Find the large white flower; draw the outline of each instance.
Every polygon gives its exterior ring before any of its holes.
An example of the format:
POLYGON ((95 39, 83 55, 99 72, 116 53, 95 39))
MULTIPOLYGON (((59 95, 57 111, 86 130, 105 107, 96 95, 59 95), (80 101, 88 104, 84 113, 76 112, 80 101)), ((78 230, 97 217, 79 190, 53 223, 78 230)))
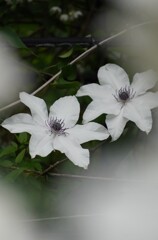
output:
POLYGON ((48 113, 46 104, 43 99, 30 95, 24 92, 20 93, 21 102, 22 102, 28 107, 29 107, 32 115, 24 113, 17 114, 5 120, 1 125, 13 133, 27 132, 31 134, 29 145, 29 151, 32 158, 34 158, 37 154, 43 157, 48 155, 52 150, 58 150, 66 155, 74 164, 87 169, 89 162, 89 150, 82 148, 80 144, 84 143, 91 140, 103 140, 108 138, 109 134, 106 129, 101 125, 93 122, 82 125, 75 125, 79 117, 80 107, 76 97, 74 96, 68 96, 61 98, 54 103, 50 108, 50 112, 48 116, 48 113))
POLYGON ((94 119, 100 115, 104 113, 108 114, 106 118, 106 123, 109 131, 112 137, 113 141, 119 138, 124 129, 126 123, 130 120, 134 122, 142 131, 149 133, 152 127, 152 122, 151 109, 158 106, 158 92, 154 93, 145 91, 154 87, 156 83, 155 73, 151 70, 142 73, 138 73, 134 75, 133 82, 130 84, 128 76, 124 70, 120 67, 114 64, 107 64, 101 67, 98 72, 98 77, 100 85, 96 84, 89 84, 81 87, 77 93, 77 96, 89 95, 93 100, 88 106, 83 116, 83 122, 86 123, 94 119))

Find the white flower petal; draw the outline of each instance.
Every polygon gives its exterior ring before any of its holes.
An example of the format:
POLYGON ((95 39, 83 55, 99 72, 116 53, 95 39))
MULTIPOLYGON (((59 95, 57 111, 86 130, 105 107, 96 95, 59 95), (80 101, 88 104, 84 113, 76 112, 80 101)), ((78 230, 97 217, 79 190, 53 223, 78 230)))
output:
POLYGON ((32 135, 30 139, 29 146, 29 151, 32 158, 33 158, 37 155, 44 157, 48 155, 48 154, 54 150, 53 145, 53 136, 48 134, 34 134, 36 135, 32 135))
POLYGON ((152 109, 158 107, 158 92, 154 93, 150 92, 148 92, 135 98, 135 102, 137 103, 137 100, 143 107, 143 105, 148 106, 149 109, 152 109))
POLYGON ((110 134, 112 138, 112 141, 114 141, 118 139, 122 133, 126 124, 128 121, 127 119, 123 117, 123 110, 122 110, 119 115, 116 116, 112 115, 107 115, 106 120, 107 127, 110 134))
POLYGON ((104 106, 103 102, 99 101, 92 101, 88 106, 85 111, 83 115, 83 123, 86 123, 92 120, 93 120, 102 114, 105 113, 104 108, 104 106))
POLYGON ((108 97, 107 94, 110 94, 110 89, 106 89, 105 86, 101 86, 98 84, 92 83, 94 84, 88 84, 81 87, 78 91, 76 95, 78 97, 84 96, 88 95, 89 96, 93 99, 101 99, 105 97, 108 97))
POLYGON ((66 129, 74 126, 78 120, 79 117, 80 107, 79 103, 76 97, 74 96, 65 96, 67 97, 63 97, 56 101, 50 108, 50 117, 53 118, 57 118, 58 120, 60 119, 64 121, 66 129))
POLYGON ((21 102, 22 102, 28 107, 29 107, 32 114, 32 118, 37 122, 40 123, 44 123, 48 118, 48 113, 46 104, 43 99, 33 96, 24 92, 21 92, 20 94, 20 98, 21 102))
POLYGON ((106 128, 100 124, 92 122, 82 125, 77 125, 67 131, 70 134, 75 138, 73 139, 77 139, 77 142, 78 140, 80 144, 93 140, 103 140, 108 138, 109 136, 109 134, 106 128))
POLYGON ((133 81, 131 85, 131 86, 136 93, 135 96, 145 93, 148 89, 150 89, 154 87, 157 81, 156 75, 153 70, 149 70, 147 71, 142 73, 138 73, 134 75, 133 81))
POLYGON ((56 137, 54 143, 54 148, 65 154, 70 160, 71 161, 76 165, 85 169, 87 169, 87 168, 89 164, 89 150, 85 149, 83 149, 77 141, 69 135, 65 136, 61 135, 61 136, 56 137))
POLYGON ((83 122, 86 123, 96 118, 102 114, 106 113, 107 114, 113 114, 115 115, 119 114, 120 110, 122 106, 122 104, 115 99, 114 96, 111 96, 111 100, 110 98, 104 99, 102 101, 96 100, 91 102, 86 109, 83 115, 83 122))
POLYGON ((34 133, 41 131, 43 131, 43 128, 36 124, 34 122, 31 116, 32 115, 27 114, 19 113, 21 114, 16 114, 3 121, 1 125, 5 128, 9 130, 10 132, 15 133, 27 132, 31 134, 34 133))
POLYGON ((124 108, 124 114, 123 112, 124 117, 134 122, 141 130, 147 132, 145 133, 149 133, 152 127, 152 118, 150 109, 146 106, 144 104, 140 105, 137 101, 132 101, 134 102, 129 102, 124 108))
POLYGON ((123 87, 128 87, 129 85, 129 79, 127 74, 120 66, 113 64, 107 64, 99 68, 98 74, 98 78, 101 85, 107 84, 112 86, 113 88, 118 90, 123 87))

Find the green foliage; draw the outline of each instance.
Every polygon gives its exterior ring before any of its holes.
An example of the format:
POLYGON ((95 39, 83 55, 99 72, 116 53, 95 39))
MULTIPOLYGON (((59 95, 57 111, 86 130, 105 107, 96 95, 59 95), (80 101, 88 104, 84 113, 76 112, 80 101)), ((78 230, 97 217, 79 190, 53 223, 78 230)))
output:
POLYGON ((73 48, 70 48, 70 49, 64 52, 59 55, 60 58, 68 58, 72 55, 73 51, 73 48))
POLYGON ((64 66, 62 69, 62 71, 61 78, 62 76, 65 80, 70 81, 74 81, 76 78, 77 77, 76 68, 74 65, 66 65, 68 66, 64 66))
POLYGON ((18 135, 16 135, 16 137, 19 143, 22 144, 26 144, 28 140, 28 134, 26 133, 21 133, 18 135))
POLYGON ((17 164, 21 162, 22 162, 22 161, 24 158, 26 151, 26 149, 24 149, 16 156, 15 160, 15 164, 16 162, 17 164))
POLYGON ((0 162, 0 166, 3 167, 10 168, 13 164, 14 163, 8 160, 1 160, 0 162))
POLYGON ((17 32, 14 32, 12 28, 8 27, 1 27, 0 30, 0 34, 6 38, 8 42, 10 47, 19 48, 26 48, 26 47, 23 42, 22 42, 20 38, 16 33, 17 32))
POLYGON ((15 142, 11 142, 10 145, 5 148, 1 150, 0 155, 0 157, 3 157, 11 154, 16 152, 18 148, 18 146, 15 142))
POLYGON ((24 170, 25 169, 20 168, 18 169, 16 169, 11 172, 7 175, 6 174, 5 180, 8 182, 12 182, 16 180, 24 170))

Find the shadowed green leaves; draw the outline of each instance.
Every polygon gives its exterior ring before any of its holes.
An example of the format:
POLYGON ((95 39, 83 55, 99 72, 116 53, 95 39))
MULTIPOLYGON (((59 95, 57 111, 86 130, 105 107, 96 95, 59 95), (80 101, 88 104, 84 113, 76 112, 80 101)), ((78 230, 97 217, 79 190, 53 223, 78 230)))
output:
POLYGON ((21 48, 27 48, 25 44, 24 44, 16 33, 16 32, 13 31, 12 28, 8 27, 2 27, 4 28, 0 28, 0 35, 4 36, 4 38, 6 38, 10 47, 21 48))

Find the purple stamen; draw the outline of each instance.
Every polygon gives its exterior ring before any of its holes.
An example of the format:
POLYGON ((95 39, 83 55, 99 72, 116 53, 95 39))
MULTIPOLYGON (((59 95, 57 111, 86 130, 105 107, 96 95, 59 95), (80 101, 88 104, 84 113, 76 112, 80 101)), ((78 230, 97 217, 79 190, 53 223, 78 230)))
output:
POLYGON ((59 136, 61 135, 65 135, 68 134, 64 131, 68 128, 64 128, 65 125, 63 120, 61 119, 53 118, 49 118, 46 122, 46 126, 49 127, 51 134, 54 134, 59 136))

